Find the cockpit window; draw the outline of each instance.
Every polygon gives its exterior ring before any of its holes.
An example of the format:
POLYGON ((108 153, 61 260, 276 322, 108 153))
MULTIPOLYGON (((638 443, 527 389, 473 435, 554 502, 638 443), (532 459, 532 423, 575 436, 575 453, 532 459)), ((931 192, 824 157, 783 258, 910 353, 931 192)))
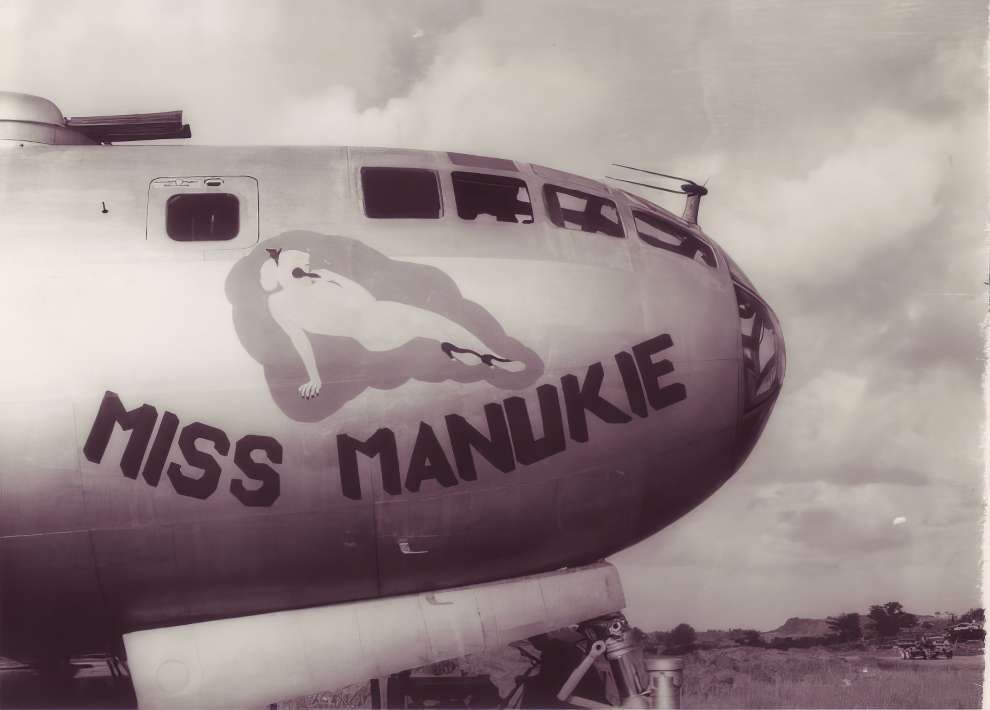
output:
POLYGON ((525 181, 515 178, 488 174, 456 171, 451 174, 458 215, 462 219, 467 220, 492 221, 529 224, 533 224, 533 212, 529 194, 525 181))
POLYGON ((368 217, 391 219, 400 218, 423 219, 438 219, 441 215, 441 201, 439 183, 436 171, 414 168, 364 167, 360 170, 365 213, 368 217))
POLYGON ((728 265, 731 278, 734 281, 741 284, 750 290, 755 292, 756 290, 752 283, 734 260, 727 253, 723 253, 728 265))
POLYGON ((544 188, 544 195, 550 220, 558 227, 592 233, 600 233, 619 238, 624 236, 617 209, 614 202, 605 198, 588 193, 547 184, 544 188))
POLYGON ((689 232, 666 222, 651 214, 634 210, 633 214, 637 232, 641 240, 654 247, 667 250, 705 264, 712 268, 716 268, 717 262, 712 248, 689 232))
POLYGON ((239 232, 240 210, 238 198, 234 194, 216 192, 218 193, 198 193, 173 195, 166 200, 166 233, 173 241, 227 241, 235 238, 239 232))
POLYGON ((782 384, 786 362, 779 322, 767 306, 744 288, 735 283, 734 287, 737 301, 741 335, 745 385, 745 400, 747 409, 757 405, 779 391, 782 384))
POLYGON ((464 167, 500 170, 518 172, 518 169, 513 161, 505 159, 453 152, 448 152, 448 157, 453 164, 464 167))

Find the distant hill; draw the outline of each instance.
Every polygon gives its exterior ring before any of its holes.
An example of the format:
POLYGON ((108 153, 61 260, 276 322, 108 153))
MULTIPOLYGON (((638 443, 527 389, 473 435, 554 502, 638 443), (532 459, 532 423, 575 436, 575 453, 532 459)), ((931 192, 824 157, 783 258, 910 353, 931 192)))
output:
MULTIPOLYGON (((791 617, 776 629, 759 632, 764 643, 769 643, 778 638, 820 638, 833 635, 825 618, 791 617)), ((711 629, 697 632, 697 641, 701 647, 711 649, 737 646, 737 641, 744 633, 742 628, 727 630, 711 629)), ((915 614, 918 624, 910 629, 906 629, 905 632, 943 633, 958 617, 947 612, 943 614, 915 614)), ((864 612, 859 612, 863 631, 869 633, 873 623, 864 612)))
POLYGON ((830 630, 825 619, 791 617, 782 625, 776 629, 761 633, 766 640, 787 637, 795 638, 804 637, 816 637, 828 635, 830 630))

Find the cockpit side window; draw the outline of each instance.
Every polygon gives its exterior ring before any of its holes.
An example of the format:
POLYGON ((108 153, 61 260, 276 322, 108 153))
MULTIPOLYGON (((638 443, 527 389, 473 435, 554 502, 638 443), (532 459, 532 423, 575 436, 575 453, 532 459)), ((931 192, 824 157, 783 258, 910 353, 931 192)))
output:
POLYGON ((146 240, 186 252, 204 248, 212 252, 244 248, 257 243, 259 236, 259 187, 256 177, 242 175, 215 175, 211 176, 161 176, 150 181, 147 195, 146 240))
POLYGON ((533 211, 528 190, 524 180, 516 178, 490 174, 456 171, 451 174, 458 215, 462 219, 467 220, 492 221, 528 224, 533 224, 533 211))
POLYGON ((175 241, 228 241, 238 236, 240 219, 240 205, 237 197, 229 193, 192 193, 190 194, 176 194, 169 197, 166 203, 166 234, 175 241))
POLYGON ((561 228, 592 233, 600 233, 619 238, 624 237, 620 219, 615 203, 603 197, 572 189, 546 184, 544 188, 544 196, 551 223, 561 228))
POLYGON ((436 171, 417 168, 365 167, 360 169, 365 215, 371 218, 393 219, 398 218, 425 219, 439 219, 441 215, 441 202, 439 181, 436 171))
POLYGON ((712 268, 716 268, 717 263, 714 251, 710 246, 689 232, 666 222, 655 216, 645 212, 634 210, 633 214, 638 235, 642 241, 654 247, 669 251, 704 264, 712 268))

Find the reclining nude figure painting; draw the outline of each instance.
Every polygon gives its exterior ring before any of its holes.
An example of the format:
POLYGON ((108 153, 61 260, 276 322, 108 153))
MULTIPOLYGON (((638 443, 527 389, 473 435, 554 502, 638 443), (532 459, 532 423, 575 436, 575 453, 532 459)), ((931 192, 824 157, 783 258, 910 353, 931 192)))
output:
POLYGON ((380 301, 363 286, 329 269, 312 267, 310 255, 304 251, 268 249, 271 259, 262 266, 260 279, 263 288, 270 293, 268 303, 271 314, 290 339, 306 368, 309 380, 298 388, 300 396, 306 398, 319 396, 322 382, 308 335, 321 335, 353 338, 369 351, 394 350, 419 336, 439 342, 438 354, 468 366, 498 367, 514 373, 523 369, 522 363, 485 352, 486 346, 474 335, 461 326, 432 311, 392 301, 380 301))

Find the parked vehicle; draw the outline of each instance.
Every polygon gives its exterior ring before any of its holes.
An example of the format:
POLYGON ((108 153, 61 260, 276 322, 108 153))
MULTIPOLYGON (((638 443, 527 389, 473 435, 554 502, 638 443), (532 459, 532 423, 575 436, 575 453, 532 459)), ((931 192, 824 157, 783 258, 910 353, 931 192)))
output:
POLYGON ((976 622, 965 622, 950 626, 946 633, 953 642, 974 640, 983 641, 986 635, 986 631, 976 622))
POLYGON ((954 651, 954 645, 950 638, 944 635, 922 635, 915 639, 905 639, 896 641, 894 645, 898 648, 902 659, 935 659, 941 656, 948 659, 953 657, 954 651))

